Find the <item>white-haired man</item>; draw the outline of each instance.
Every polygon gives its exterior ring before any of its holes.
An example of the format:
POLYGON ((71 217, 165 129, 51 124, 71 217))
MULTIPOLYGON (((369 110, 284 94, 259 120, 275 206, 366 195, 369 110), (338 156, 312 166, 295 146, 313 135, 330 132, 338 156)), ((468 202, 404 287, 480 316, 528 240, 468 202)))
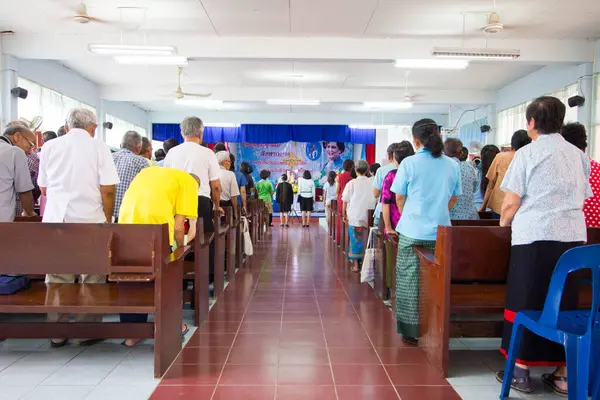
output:
POLYGON ((142 136, 138 133, 134 131, 129 131, 124 134, 121 145, 121 149, 112 154, 119 178, 119 182, 116 187, 113 216, 117 222, 118 220, 120 207, 126 192, 136 175, 149 165, 147 160, 139 155, 142 148, 142 136))
MULTIPOLYGON (((205 232, 214 232, 214 226, 212 216, 213 209, 223 214, 223 210, 220 206, 221 191, 220 174, 220 168, 215 155, 211 150, 202 146, 202 141, 204 125, 200 118, 194 117, 187 117, 182 122, 180 126, 184 143, 170 149, 164 161, 164 167, 179 169, 198 176, 200 180, 200 184, 198 192, 198 217, 203 219, 205 232)), ((214 241, 210 247, 209 278, 211 282, 214 275, 214 241)))
MULTIPOLYGON (((48 196, 42 222, 93 223, 105 223, 111 221, 114 207, 115 186, 120 181, 109 148, 104 142, 94 139, 97 124, 95 113, 85 109, 74 109, 69 112, 66 129, 67 134, 45 144, 40 155, 40 166, 38 182, 43 195, 48 196)), ((46 275, 46 283, 75 283, 76 275, 46 275)), ((79 275, 79 283, 105 283, 107 276, 87 275, 79 275)), ((89 315, 77 314, 76 319, 86 321, 101 321, 101 315, 89 315)), ((50 321, 68 321, 68 315, 55 315, 47 316, 50 321)), ((66 344, 67 340, 52 339, 52 347, 60 347, 66 344)), ((90 341, 84 341, 80 343, 89 345, 90 341)))

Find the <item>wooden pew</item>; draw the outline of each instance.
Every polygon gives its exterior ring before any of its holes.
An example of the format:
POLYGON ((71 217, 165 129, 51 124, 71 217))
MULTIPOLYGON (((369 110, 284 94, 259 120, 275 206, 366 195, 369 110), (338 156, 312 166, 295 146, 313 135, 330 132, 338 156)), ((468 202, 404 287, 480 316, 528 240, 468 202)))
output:
MULTIPOLYGON (((502 332, 506 284, 510 257, 511 237, 510 228, 495 226, 466 226, 467 222, 463 221, 462 226, 438 227, 435 255, 423 247, 413 249, 420 259, 419 296, 420 337, 419 345, 425 352, 430 363, 435 366, 443 377, 447 377, 449 353, 449 337, 500 337, 502 332)), ((600 229, 590 228, 588 232, 588 243, 592 244, 599 243, 600 229)), ((580 296, 580 304, 589 306, 591 297, 589 288, 584 287, 580 296)), ((470 221, 474 224, 481 221, 470 221)))
POLYGON ((230 228, 227 224, 221 224, 221 216, 216 210, 213 215, 215 230, 215 247, 214 274, 214 298, 217 299, 224 290, 225 284, 225 264, 226 238, 230 228))
POLYGON ((331 209, 330 223, 331 227, 330 228, 330 235, 335 243, 337 243, 337 237, 338 221, 339 215, 337 209, 338 211, 338 204, 337 200, 331 200, 330 211, 331 209))
POLYGON ((236 250, 237 246, 236 241, 238 236, 239 226, 239 217, 234 216, 234 211, 232 207, 225 207, 225 224, 229 226, 229 230, 226 235, 225 243, 226 261, 227 281, 231 284, 235 284, 235 271, 239 264, 236 261, 237 257, 236 250))
POLYGON ((193 289, 187 289, 187 284, 183 294, 183 303, 191 303, 194 309, 194 322, 197 327, 204 321, 209 310, 209 247, 215 236, 215 232, 204 233, 203 220, 199 217, 196 228, 197 230, 192 247, 194 254, 194 261, 184 261, 183 265, 184 273, 184 282, 193 278, 193 289))
MULTIPOLYGON (((374 276, 373 287, 376 294, 383 300, 387 300, 388 296, 386 277, 386 255, 383 231, 383 222, 381 219, 380 225, 374 233, 374 242, 373 244, 374 248, 378 249, 377 256, 375 260, 374 276)), ((374 210, 367 210, 367 217, 369 229, 374 226, 374 210)))
POLYGON ((0 330, 3 338, 127 338, 154 338, 154 377, 162 377, 181 349, 181 329, 182 269, 184 256, 191 250, 189 246, 170 253, 168 225, 102 224, 0 223, 3 261, 0 265, 0 273, 37 274, 82 274, 109 275, 109 281, 128 281, 128 283, 82 284, 46 284, 42 282, 32 282, 30 287, 14 294, 0 297, 0 313, 26 314, 69 313, 112 314, 125 313, 155 314, 154 322, 142 323, 66 322, 22 322, 0 321, 0 330))

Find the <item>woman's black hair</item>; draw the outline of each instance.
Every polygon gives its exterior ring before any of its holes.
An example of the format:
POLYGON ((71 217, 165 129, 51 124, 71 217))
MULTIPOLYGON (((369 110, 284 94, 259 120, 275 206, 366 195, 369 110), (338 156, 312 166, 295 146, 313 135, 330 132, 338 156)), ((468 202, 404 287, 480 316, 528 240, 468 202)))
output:
POLYGON ((163 149, 159 149, 157 150, 156 150, 154 154, 155 154, 155 159, 157 162, 160 161, 164 160, 164 159, 166 156, 166 154, 164 150, 163 149))
POLYGON ((265 180, 269 178, 271 174, 269 170, 262 170, 259 175, 261 179, 265 180))
POLYGON ((494 145, 487 145, 482 148, 481 153, 481 181, 480 186, 481 194, 485 195, 489 182, 486 176, 493 161, 496 155, 500 153, 500 149, 494 145))
POLYGON ((534 128, 541 134, 559 133, 563 125, 566 112, 566 107, 559 99, 551 96, 543 96, 534 100, 526 109, 526 119, 528 123, 534 118, 535 124, 534 128))
POLYGON ((328 183, 331 185, 335 184, 335 182, 337 175, 335 171, 329 171, 327 178, 328 183))
MULTIPOLYGON (((531 139, 528 135, 526 130, 518 130, 514 132, 514 133, 511 139, 511 148, 516 151, 525 146, 531 143, 531 139)), ((566 126, 566 124, 563 128, 563 133, 566 126)), ((585 135, 585 128, 582 129, 585 135)))
POLYGON ((354 167, 354 161, 350 159, 345 159, 343 163, 343 170, 346 171, 351 171, 354 167))
POLYGON ((356 179, 358 175, 357 176, 356 169, 353 167, 351 171, 350 171, 352 179, 356 179))
MULTIPOLYGON (((340 153, 343 153, 345 150, 345 143, 343 142, 336 142, 336 144, 340 151, 340 153)), ((324 141, 323 144, 323 148, 326 148, 327 146, 330 142, 328 141, 324 141)))
POLYGON ((406 158, 411 156, 415 154, 412 146, 408 147, 407 146, 404 146, 400 147, 394 151, 394 160, 400 165, 401 162, 406 158))
POLYGON ((253 167, 247 162, 241 162, 240 167, 240 172, 241 172, 245 175, 249 175, 253 173, 253 167))
POLYGON ((461 154, 459 158, 460 161, 467 161, 469 156, 469 152, 468 148, 463 146, 461 152, 461 154))
POLYGON ((282 174, 281 176, 281 180, 284 182, 287 182, 288 181, 288 177, 287 174, 282 174))
POLYGON ((303 173, 303 178, 308 180, 312 179, 312 175, 311 175, 310 171, 306 170, 303 173))
POLYGON ((369 166, 369 171, 372 177, 373 176, 375 175, 377 171, 381 166, 379 163, 374 163, 369 166))
POLYGON ((564 125, 561 130, 561 133, 565 140, 578 148, 583 151, 585 151, 587 147, 587 136, 585 126, 577 122, 569 123, 564 125))
POLYGON ((412 135, 423 145, 425 149, 429 150, 434 158, 438 158, 442 155, 443 145, 442 139, 439 133, 439 126, 434 120, 426 118, 415 122, 412 128, 412 135))

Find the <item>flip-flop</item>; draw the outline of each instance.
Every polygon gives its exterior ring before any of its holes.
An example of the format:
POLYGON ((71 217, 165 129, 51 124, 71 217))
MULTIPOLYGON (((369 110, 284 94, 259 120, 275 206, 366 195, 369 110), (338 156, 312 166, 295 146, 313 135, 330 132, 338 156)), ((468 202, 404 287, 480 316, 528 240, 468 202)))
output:
POLYGON ((121 343, 122 346, 129 348, 133 348, 137 346, 137 344, 138 344, 142 341, 141 339, 137 341, 136 340, 135 344, 131 345, 128 345, 126 342, 126 340, 121 343))
POLYGON ((64 339, 63 341, 59 342, 55 342, 51 340, 50 343, 51 348, 58 348, 63 347, 67 344, 68 340, 69 339, 64 339))
POLYGON ((189 332, 189 328, 187 324, 184 324, 185 328, 182 332, 182 336, 184 336, 189 332))
MULTIPOLYGON (((532 384, 531 377, 529 376, 518 378, 513 377, 511 384, 511 388, 519 392, 524 393, 532 393, 534 390, 532 384)), ((501 383, 503 383, 504 377, 504 371, 499 371, 496 375, 496 380, 501 383)))
POLYGON ((567 383, 567 377, 559 376, 549 373, 545 373, 547 374, 542 374, 541 378, 544 383, 549 386, 556 395, 563 397, 568 397, 568 391, 562 389, 557 386, 555 382, 560 381, 558 382, 563 382, 567 383))

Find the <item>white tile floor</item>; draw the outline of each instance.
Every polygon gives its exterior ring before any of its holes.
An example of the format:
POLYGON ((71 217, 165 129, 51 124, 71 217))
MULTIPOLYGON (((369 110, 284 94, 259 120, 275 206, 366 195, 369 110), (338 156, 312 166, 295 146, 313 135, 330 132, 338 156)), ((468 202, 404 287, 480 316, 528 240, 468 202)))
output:
MULTIPOLYGON (((73 343, 62 348, 56 349, 51 348, 48 340, 32 340, 10 339, 0 343, 0 400, 36 400, 49 399, 72 400, 147 400, 160 381, 153 379, 153 347, 151 341, 145 341, 131 350, 120 344, 122 340, 109 340, 86 348, 73 343)), ((184 321, 191 327, 186 339, 196 330, 193 326, 193 311, 184 310, 184 321)))

